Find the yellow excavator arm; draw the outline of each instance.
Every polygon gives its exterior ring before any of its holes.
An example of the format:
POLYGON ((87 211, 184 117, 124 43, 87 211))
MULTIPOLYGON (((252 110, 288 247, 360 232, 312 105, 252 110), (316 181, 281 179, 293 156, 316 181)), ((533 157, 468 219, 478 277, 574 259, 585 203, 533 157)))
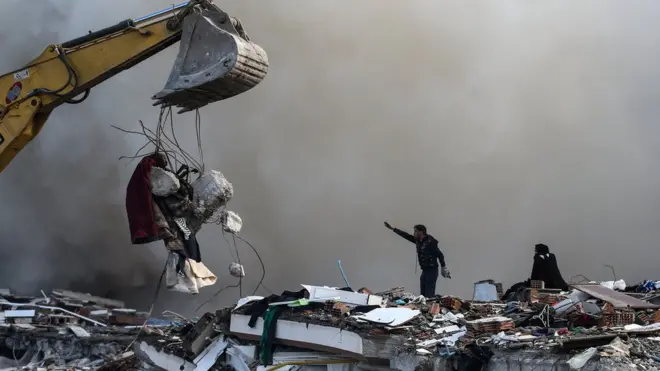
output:
POLYGON ((74 104, 84 101, 92 88, 124 70, 128 69, 181 40, 179 53, 163 90, 154 95, 155 105, 180 107, 185 112, 243 93, 262 81, 268 71, 268 59, 263 49, 250 41, 238 20, 230 17, 208 0, 192 0, 136 19, 129 19, 118 24, 57 45, 48 46, 42 54, 22 68, 0 76, 0 171, 38 134, 54 109, 65 103, 74 104))

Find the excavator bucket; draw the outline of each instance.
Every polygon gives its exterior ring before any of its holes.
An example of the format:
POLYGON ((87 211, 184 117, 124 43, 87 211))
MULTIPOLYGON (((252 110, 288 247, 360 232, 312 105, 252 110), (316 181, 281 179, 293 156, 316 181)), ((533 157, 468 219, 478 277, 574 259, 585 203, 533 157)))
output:
POLYGON ((226 99, 242 93, 252 88, 261 82, 267 74, 269 64, 266 52, 259 46, 249 41, 249 37, 245 34, 239 21, 230 17, 214 6, 212 8, 192 12, 183 19, 181 40, 179 52, 172 70, 163 90, 154 95, 155 105, 166 106, 176 106, 182 109, 178 113, 194 110, 210 103, 226 99))

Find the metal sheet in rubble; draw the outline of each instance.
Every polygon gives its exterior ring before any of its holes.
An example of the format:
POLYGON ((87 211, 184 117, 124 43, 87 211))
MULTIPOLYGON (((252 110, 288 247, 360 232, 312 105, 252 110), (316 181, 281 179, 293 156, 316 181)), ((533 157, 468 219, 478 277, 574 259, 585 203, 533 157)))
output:
POLYGON ((581 284, 579 285, 572 285, 575 289, 612 304, 616 308, 648 309, 654 309, 660 307, 650 303, 610 289, 599 284, 581 284))

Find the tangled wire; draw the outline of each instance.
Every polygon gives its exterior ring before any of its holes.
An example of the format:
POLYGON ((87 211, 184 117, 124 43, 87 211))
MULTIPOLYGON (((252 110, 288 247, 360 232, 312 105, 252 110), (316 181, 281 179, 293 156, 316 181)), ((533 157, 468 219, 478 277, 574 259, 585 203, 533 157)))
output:
POLYGON ((195 123, 196 139, 199 156, 199 160, 182 148, 178 140, 174 127, 174 116, 171 107, 165 107, 160 109, 158 123, 155 131, 147 128, 141 120, 139 122, 142 131, 133 131, 121 128, 113 125, 112 127, 125 133, 142 136, 146 139, 146 143, 132 156, 120 156, 120 160, 124 159, 133 160, 141 158, 149 154, 156 153, 162 153, 167 159, 168 164, 174 169, 184 166, 190 169, 195 169, 202 175, 205 170, 204 155, 201 140, 201 116, 198 109, 195 112, 195 123))

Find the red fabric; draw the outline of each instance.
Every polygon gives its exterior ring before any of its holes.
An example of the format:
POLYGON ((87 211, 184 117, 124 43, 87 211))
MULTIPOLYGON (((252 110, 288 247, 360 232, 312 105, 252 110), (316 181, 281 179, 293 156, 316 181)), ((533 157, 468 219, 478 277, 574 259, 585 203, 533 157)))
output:
POLYGON ((155 154, 144 157, 137 166, 127 186, 126 199, 126 208, 129 224, 131 238, 132 244, 143 244, 159 240, 157 226, 155 222, 155 217, 153 209, 152 196, 150 189, 150 175, 152 166, 165 167, 166 163, 161 155, 155 154))

